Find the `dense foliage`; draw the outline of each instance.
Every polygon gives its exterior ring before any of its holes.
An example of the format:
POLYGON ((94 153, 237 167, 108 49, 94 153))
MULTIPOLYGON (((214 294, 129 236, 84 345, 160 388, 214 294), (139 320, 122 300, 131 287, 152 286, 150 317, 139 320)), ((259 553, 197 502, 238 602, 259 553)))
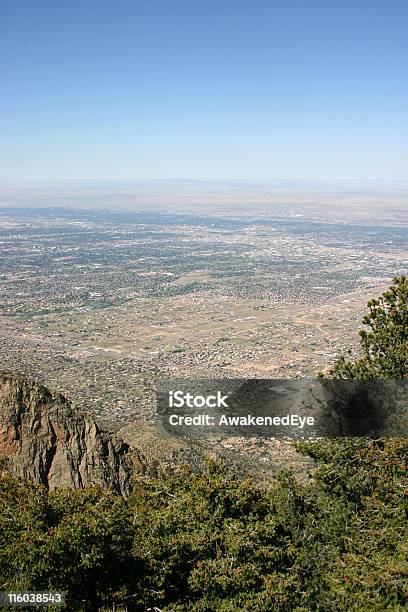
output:
POLYGON ((361 355, 355 360, 342 356, 330 371, 330 376, 337 378, 355 379, 388 378, 398 379, 408 376, 408 279, 404 276, 393 278, 393 285, 379 297, 368 302, 368 311, 363 319, 363 323, 366 327, 359 332, 360 338, 361 355))
POLYGON ((256 610, 260 611, 357 610, 408 610, 408 532, 407 528, 408 492, 407 463, 408 442, 404 440, 367 441, 356 439, 347 441, 302 445, 301 450, 314 456, 320 465, 315 478, 309 485, 300 485, 291 474, 281 474, 273 486, 263 487, 248 481, 241 481, 221 464, 210 462, 204 472, 197 474, 184 469, 155 479, 138 478, 132 496, 126 500, 106 491, 98 490, 47 492, 44 488, 3 477, 0 483, 0 589, 66 589, 71 610, 108 609, 114 600, 126 602, 129 610, 256 610))

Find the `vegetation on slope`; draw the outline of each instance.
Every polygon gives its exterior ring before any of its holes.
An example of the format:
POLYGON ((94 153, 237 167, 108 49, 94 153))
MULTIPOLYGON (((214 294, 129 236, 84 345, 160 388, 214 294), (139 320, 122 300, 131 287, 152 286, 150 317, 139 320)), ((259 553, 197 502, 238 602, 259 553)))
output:
POLYGON ((204 472, 197 474, 185 469, 154 479, 138 477, 132 494, 127 500, 102 489, 46 491, 45 487, 19 482, 7 476, 0 481, 0 581, 2 589, 66 590, 70 609, 91 611, 116 601, 126 601, 130 610, 156 609, 185 611, 236 610, 280 611, 337 610, 406 610, 408 606, 407 456, 408 444, 406 440, 367 441, 356 439, 345 442, 307 445, 306 449, 320 464, 315 479, 308 486, 300 485, 291 474, 281 474, 274 485, 266 489, 249 481, 241 481, 221 464, 210 462, 204 472))

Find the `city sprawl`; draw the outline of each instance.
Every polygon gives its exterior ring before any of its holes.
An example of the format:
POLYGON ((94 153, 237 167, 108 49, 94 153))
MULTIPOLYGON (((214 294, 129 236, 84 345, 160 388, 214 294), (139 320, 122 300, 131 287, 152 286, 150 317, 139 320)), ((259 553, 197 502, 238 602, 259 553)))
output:
POLYGON ((385 288, 392 276, 407 269, 408 233, 405 226, 348 220, 330 222, 293 215, 246 216, 150 212, 115 212, 49 207, 2 209, 0 213, 1 310, 0 337, 3 369, 17 370, 39 379, 71 396, 79 407, 91 411, 100 421, 114 430, 137 418, 150 416, 153 412, 155 379, 167 376, 202 377, 306 377, 331 364, 337 356, 356 343, 356 334, 367 299, 385 288))

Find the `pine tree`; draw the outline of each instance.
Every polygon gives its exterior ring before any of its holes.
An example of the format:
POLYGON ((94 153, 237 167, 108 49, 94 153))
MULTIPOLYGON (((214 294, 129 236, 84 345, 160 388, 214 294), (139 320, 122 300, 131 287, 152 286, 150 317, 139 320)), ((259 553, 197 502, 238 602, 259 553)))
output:
POLYGON ((348 357, 342 356, 328 373, 329 376, 338 379, 361 379, 384 378, 400 379, 408 376, 408 278, 403 276, 393 278, 393 285, 378 298, 370 300, 367 305, 368 311, 362 322, 368 329, 359 330, 361 354, 356 360, 352 360, 348 357))

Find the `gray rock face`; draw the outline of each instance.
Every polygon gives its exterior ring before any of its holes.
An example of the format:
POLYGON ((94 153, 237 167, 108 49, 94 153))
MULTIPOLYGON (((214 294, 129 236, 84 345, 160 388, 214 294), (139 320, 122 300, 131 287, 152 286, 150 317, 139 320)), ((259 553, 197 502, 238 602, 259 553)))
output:
POLYGON ((5 457, 8 472, 33 482, 45 484, 50 490, 61 487, 79 489, 94 485, 99 485, 125 495, 130 491, 132 474, 143 472, 145 467, 144 461, 138 452, 119 438, 102 431, 91 417, 76 411, 65 397, 19 375, 7 373, 0 373, 0 456, 5 457))

